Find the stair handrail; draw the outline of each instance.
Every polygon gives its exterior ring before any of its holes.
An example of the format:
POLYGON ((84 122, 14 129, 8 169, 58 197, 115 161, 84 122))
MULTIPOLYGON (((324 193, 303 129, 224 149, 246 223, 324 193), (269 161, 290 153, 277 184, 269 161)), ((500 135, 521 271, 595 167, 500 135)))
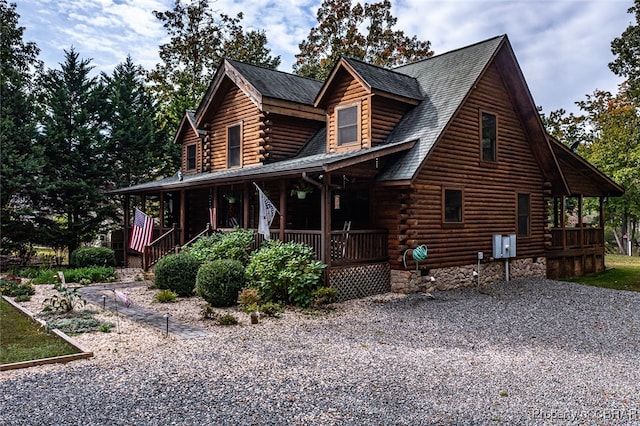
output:
POLYGON ((171 229, 144 247, 143 260, 143 269, 146 271, 165 255, 175 250, 175 243, 176 225, 174 224, 171 229))
POLYGON ((176 248, 176 252, 180 251, 184 248, 189 246, 194 243, 194 242, 200 238, 205 235, 209 235, 210 231, 212 231, 210 224, 207 224, 206 228, 198 234, 181 246, 177 246, 176 248))

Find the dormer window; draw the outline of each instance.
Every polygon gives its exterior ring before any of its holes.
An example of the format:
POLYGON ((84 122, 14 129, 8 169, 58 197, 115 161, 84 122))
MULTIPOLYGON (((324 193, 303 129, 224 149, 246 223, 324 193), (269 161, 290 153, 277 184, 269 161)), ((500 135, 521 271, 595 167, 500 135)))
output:
POLYGON ((337 109, 337 145, 342 146, 358 142, 358 126, 359 110, 358 105, 349 106, 337 109))
POLYGON ((241 125, 237 124, 227 128, 227 168, 241 167, 241 154, 242 150, 241 131, 241 125))
POLYGON ((186 170, 188 171, 195 170, 196 168, 196 158, 197 152, 195 143, 187 146, 186 159, 186 170))

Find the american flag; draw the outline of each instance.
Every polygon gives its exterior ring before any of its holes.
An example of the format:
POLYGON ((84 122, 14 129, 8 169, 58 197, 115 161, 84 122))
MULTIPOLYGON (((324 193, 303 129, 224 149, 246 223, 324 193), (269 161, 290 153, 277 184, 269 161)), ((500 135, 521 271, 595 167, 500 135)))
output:
POLYGON ((274 205, 262 191, 258 186, 258 185, 254 183, 259 193, 259 218, 258 233, 263 235, 266 240, 270 240, 270 229, 269 229, 275 215, 278 211, 274 205))
POLYGON ((144 247, 152 241, 153 225, 153 219, 141 211, 136 208, 135 211, 131 237, 129 247, 134 250, 139 252, 143 252, 144 247))

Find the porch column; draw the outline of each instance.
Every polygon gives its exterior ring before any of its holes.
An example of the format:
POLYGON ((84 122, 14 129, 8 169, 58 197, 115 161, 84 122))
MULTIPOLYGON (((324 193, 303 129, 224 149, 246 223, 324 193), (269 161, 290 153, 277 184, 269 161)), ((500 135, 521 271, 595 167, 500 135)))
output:
POLYGON ((327 265, 327 270, 331 265, 331 205, 332 201, 331 196, 331 175, 326 172, 323 182, 323 187, 321 195, 321 243, 322 251, 320 260, 327 265))
POLYGON ((218 201, 218 187, 214 185, 213 190, 213 195, 212 206, 214 214, 213 223, 210 224, 212 230, 216 230, 217 228, 217 223, 218 201))
POLYGON ((554 228, 558 228, 559 226, 559 208, 558 197, 554 197, 553 200, 553 224, 554 228))
POLYGON ((163 234, 163 230, 165 226, 164 219, 165 215, 164 214, 164 192, 162 191, 161 190, 159 198, 160 208, 160 217, 159 219, 161 231, 160 233, 161 235, 163 234))
POLYGON ((180 225, 181 229, 180 236, 180 246, 184 245, 185 241, 186 227, 186 192, 183 188, 180 192, 181 195, 180 200, 180 225))
POLYGON ((124 218, 123 241, 123 261, 125 267, 129 267, 128 260, 129 231, 129 221, 130 201, 130 197, 128 194, 124 196, 124 218))
POLYGON ((280 235, 279 237, 281 242, 285 243, 285 234, 287 211, 287 203, 286 184, 284 179, 280 179, 280 198, 279 202, 280 206, 280 210, 279 231, 280 235))
POLYGON ((243 228, 248 230, 249 226, 249 183, 244 181, 243 186, 243 228))
POLYGON ((566 200, 566 196, 563 195, 561 199, 560 226, 561 224, 562 234, 562 248, 566 250, 566 225, 565 220, 566 200))
POLYGON ((584 247, 585 243, 584 239, 583 218, 583 194, 581 194, 579 198, 578 213, 579 217, 578 218, 578 225, 580 229, 580 247, 584 247))
POLYGON ((600 196, 599 199, 599 227, 603 229, 603 231, 605 226, 604 213, 604 198, 606 197, 600 196))

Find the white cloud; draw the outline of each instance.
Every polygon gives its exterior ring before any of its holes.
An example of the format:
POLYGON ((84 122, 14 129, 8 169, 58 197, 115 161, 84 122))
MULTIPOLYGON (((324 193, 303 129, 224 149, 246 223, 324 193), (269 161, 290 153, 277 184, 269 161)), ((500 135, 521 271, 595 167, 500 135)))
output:
MULTIPOLYGON (((436 54, 459 48, 504 33, 508 35, 535 100, 546 111, 562 108, 575 111, 573 103, 597 88, 614 91, 619 80, 606 67, 613 58, 610 51, 610 41, 622 33, 633 18, 625 12, 633 4, 632 0, 565 0, 543 1, 503 0, 392 0, 392 14, 398 18, 397 28, 404 30, 407 35, 430 41, 436 54)), ((46 66, 54 68, 63 60, 63 50, 73 45, 83 58, 90 58, 97 71, 109 72, 130 53, 135 62, 149 69, 158 62, 158 46, 167 39, 160 22, 151 13, 155 10, 171 10, 174 0, 21 0, 16 8, 26 29, 25 40, 37 42, 46 66)), ((218 0, 210 2, 215 10, 234 16, 239 12, 245 13, 242 24, 245 29, 264 29, 273 54, 282 56, 281 70, 291 71, 299 45, 316 23, 316 13, 322 0, 266 0, 260 4, 247 0, 218 0)))

